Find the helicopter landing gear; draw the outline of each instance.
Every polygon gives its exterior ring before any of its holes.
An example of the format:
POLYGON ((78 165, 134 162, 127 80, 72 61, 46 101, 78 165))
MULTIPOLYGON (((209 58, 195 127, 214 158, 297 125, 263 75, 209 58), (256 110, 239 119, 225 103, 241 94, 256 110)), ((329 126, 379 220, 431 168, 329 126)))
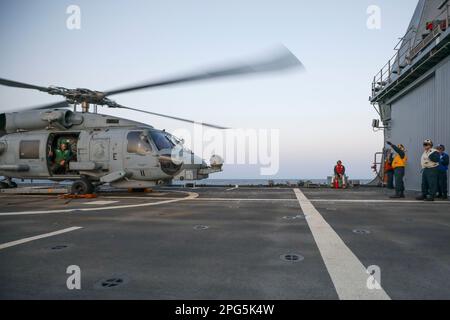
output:
POLYGON ((81 178, 81 179, 74 181, 71 187, 71 194, 80 195, 92 194, 95 190, 95 188, 91 182, 87 179, 85 178, 81 178))
POLYGON ((0 181, 0 189, 15 188, 19 187, 18 186, 17 183, 14 182, 10 179, 12 178, 6 178, 2 181, 0 181))

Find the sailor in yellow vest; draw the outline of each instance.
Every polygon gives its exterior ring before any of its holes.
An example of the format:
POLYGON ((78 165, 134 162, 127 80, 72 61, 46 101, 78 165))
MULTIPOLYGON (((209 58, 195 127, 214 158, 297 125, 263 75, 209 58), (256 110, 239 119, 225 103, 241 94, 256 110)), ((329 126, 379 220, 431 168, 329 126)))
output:
POLYGON ((407 164, 407 160, 408 160, 405 147, 401 144, 396 146, 387 140, 387 144, 396 152, 392 162, 392 166, 394 170, 395 190, 395 194, 389 198, 396 199, 405 198, 404 190, 405 192, 404 181, 405 169, 407 164))
POLYGON ((440 153, 433 146, 432 140, 428 139, 423 142, 424 152, 421 157, 422 175, 422 195, 416 198, 418 199, 416 200, 434 201, 434 199, 438 190, 438 178, 440 158, 440 153))

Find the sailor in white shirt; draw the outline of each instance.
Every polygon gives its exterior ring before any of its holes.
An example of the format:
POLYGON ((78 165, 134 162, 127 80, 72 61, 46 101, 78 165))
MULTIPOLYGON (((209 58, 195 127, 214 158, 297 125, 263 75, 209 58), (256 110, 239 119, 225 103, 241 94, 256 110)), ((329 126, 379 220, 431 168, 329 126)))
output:
POLYGON ((440 159, 440 155, 438 150, 434 149, 432 140, 428 139, 423 142, 424 152, 421 157, 422 175, 422 195, 416 198, 418 199, 416 200, 434 201, 434 199, 438 190, 438 168, 440 159))

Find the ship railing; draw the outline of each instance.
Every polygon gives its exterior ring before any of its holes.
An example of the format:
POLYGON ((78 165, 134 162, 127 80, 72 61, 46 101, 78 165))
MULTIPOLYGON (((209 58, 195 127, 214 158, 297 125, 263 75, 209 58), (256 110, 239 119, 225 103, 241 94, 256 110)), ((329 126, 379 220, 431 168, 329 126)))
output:
POLYGON ((450 3, 445 3, 439 15, 432 19, 432 23, 438 22, 427 35, 426 34, 419 43, 415 44, 415 34, 417 31, 412 29, 408 30, 405 36, 400 41, 395 48, 395 53, 374 77, 372 84, 372 99, 378 95, 394 81, 400 77, 405 70, 414 63, 415 58, 417 58, 423 50, 427 48, 437 37, 449 27, 450 15, 450 3))

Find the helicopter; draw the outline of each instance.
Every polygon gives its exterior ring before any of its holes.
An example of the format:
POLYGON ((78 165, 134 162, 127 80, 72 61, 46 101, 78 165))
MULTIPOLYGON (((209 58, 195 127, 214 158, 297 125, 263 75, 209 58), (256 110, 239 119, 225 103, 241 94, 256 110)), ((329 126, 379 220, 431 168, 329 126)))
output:
MULTIPOLYGON (((99 113, 97 107, 102 106, 117 109, 125 109, 193 124, 198 123, 188 119, 121 105, 109 97, 113 95, 147 89, 216 79, 297 69, 303 69, 302 63, 287 49, 283 47, 280 51, 256 62, 241 62, 190 73, 157 81, 149 81, 108 91, 99 91, 82 88, 71 89, 57 86, 41 86, 0 78, 0 85, 17 88, 35 90, 49 94, 64 97, 64 101, 37 107, 28 108, 23 111, 0 113, 0 175, 5 178, 0 183, 0 188, 16 188, 17 184, 11 179, 42 179, 54 181, 72 181, 70 193, 83 195, 94 193, 97 187, 103 184, 108 184, 115 188, 141 189, 168 184, 177 176, 182 180, 186 176, 182 172, 190 171, 189 180, 199 180, 208 178, 210 174, 222 172, 223 160, 219 155, 212 155, 209 164, 184 146, 184 141, 165 131, 157 129, 150 125, 127 119, 99 113)), ((199 123, 204 126, 222 130, 228 127, 206 123, 199 123)))

